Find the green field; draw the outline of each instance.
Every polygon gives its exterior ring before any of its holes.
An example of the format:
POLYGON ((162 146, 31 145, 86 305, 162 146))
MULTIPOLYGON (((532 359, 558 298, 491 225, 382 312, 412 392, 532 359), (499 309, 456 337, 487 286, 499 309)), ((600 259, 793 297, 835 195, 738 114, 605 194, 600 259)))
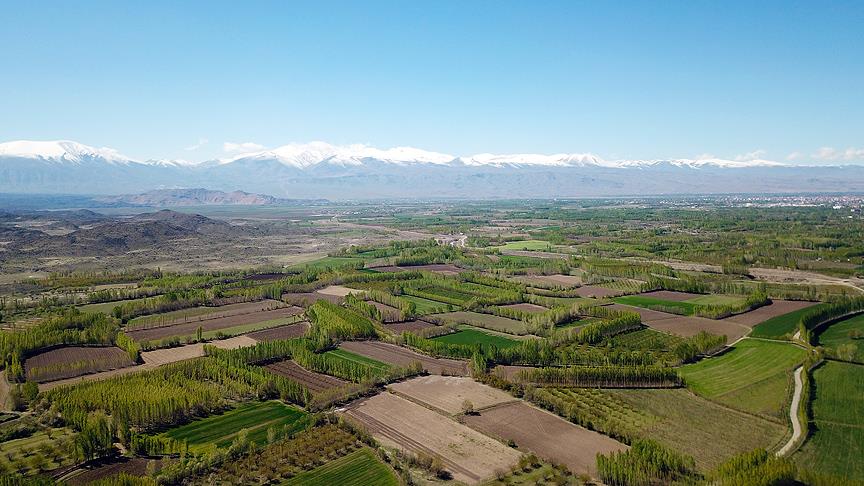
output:
POLYGON ((352 266, 358 263, 362 263, 368 260, 368 258, 358 257, 335 257, 328 256, 311 261, 294 265, 288 268, 295 270, 301 270, 305 268, 316 269, 320 269, 330 267, 339 267, 352 266))
POLYGON ((497 331, 512 334, 523 334, 527 332, 527 327, 524 322, 516 320, 493 315, 474 312, 461 311, 441 314, 437 314, 433 317, 437 318, 448 324, 466 324, 478 327, 491 329, 497 331))
POLYGON ((700 395, 732 407, 749 412, 782 417, 787 395, 787 386, 789 382, 789 372, 804 359, 807 351, 793 344, 749 339, 744 339, 724 354, 682 367, 680 373, 690 389, 700 395))
POLYGON ((480 331, 475 329, 465 328, 455 333, 447 334, 433 338, 436 341, 452 344, 470 344, 493 345, 499 348, 506 348, 516 346, 520 343, 516 340, 480 331))
POLYGON ((500 250, 513 250, 520 251, 518 250, 541 251, 552 251, 552 246, 549 242, 540 240, 523 240, 521 241, 515 241, 509 242, 503 245, 494 247, 500 250))
POLYGON ((727 295, 716 294, 714 295, 704 295, 694 298, 685 300, 685 302, 699 305, 716 306, 721 306, 742 304, 745 300, 745 298, 741 296, 727 295))
POLYGON ((864 339, 860 338, 854 339, 850 336, 850 332, 858 331, 864 337, 864 313, 830 325, 819 334, 818 339, 820 345, 831 348, 835 351, 842 346, 848 348, 848 355, 842 355, 839 359, 864 363, 864 339))
POLYGON ((811 423, 812 433, 795 457, 801 465, 825 474, 864 481, 864 409, 864 365, 828 361, 813 372, 812 419, 811 423))
POLYGON ((415 304, 417 315, 425 315, 444 312, 448 312, 450 306, 448 304, 427 299, 408 295, 400 295, 399 298, 412 302, 415 304))
POLYGON ((667 309, 674 309, 678 311, 677 313, 683 315, 693 315, 697 306, 689 302, 682 302, 659 299, 637 295, 629 295, 613 298, 612 300, 617 303, 646 308, 652 308, 661 307, 667 309))
POLYGON ((336 359, 339 359, 356 363, 373 368, 378 371, 385 372, 391 369, 391 365, 357 354, 341 349, 336 349, 325 352, 324 354, 336 359))
POLYGON ((369 485, 382 486, 398 486, 400 483, 394 473, 387 465, 383 464, 371 450, 364 447, 312 470, 300 474, 281 484, 288 486, 328 486, 332 485, 349 486, 365 486, 369 485))
POLYGON ((177 440, 185 440, 191 448, 205 449, 215 447, 228 447, 243 429, 247 429, 249 440, 263 446, 267 441, 268 429, 273 428, 280 434, 297 432, 308 426, 308 416, 304 411, 277 401, 246 403, 222 414, 191 422, 163 433, 164 436, 177 440))
POLYGON ((789 339, 797 331, 797 327, 802 316, 806 313, 826 304, 817 304, 817 305, 798 310, 769 319, 755 326, 750 335, 752 337, 757 337, 773 339, 789 339))
POLYGON ((780 443, 786 433, 786 426, 766 419, 729 409, 699 397, 684 389, 633 389, 629 390, 602 390, 602 393, 610 395, 626 403, 632 408, 653 419, 633 422, 638 427, 639 435, 655 440, 677 451, 693 456, 698 466, 704 470, 716 466, 733 455, 762 447, 770 450, 780 443))
POLYGON ((73 464, 77 460, 69 453, 75 449, 74 443, 75 433, 70 429, 50 429, 50 437, 48 431, 37 431, 33 435, 0 443, 0 466, 5 471, 16 471, 22 474, 26 472, 34 473, 38 472, 36 465, 37 456, 43 458, 42 467, 46 470, 73 464))

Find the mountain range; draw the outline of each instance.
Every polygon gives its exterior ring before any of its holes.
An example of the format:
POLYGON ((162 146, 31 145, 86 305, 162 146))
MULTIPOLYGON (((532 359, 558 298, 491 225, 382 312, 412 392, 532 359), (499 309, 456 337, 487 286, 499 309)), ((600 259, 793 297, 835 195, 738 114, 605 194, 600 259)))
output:
MULTIPOLYGON (((685 159, 608 161, 591 154, 531 154, 455 156, 407 147, 380 149, 363 145, 336 146, 321 142, 295 144, 214 160, 191 162, 171 160, 135 160, 109 148, 96 148, 69 141, 15 141, 0 144, 0 193, 118 195, 167 189, 200 188, 217 191, 243 191, 257 194, 235 193, 228 198, 244 204, 273 203, 260 194, 293 199, 460 198, 528 198, 745 193, 864 192, 864 167, 855 165, 833 166, 799 166, 764 160, 685 159)), ((198 193, 194 199, 222 198, 219 194, 198 193)), ((153 192, 141 204, 160 205, 151 203, 161 195, 153 192)))

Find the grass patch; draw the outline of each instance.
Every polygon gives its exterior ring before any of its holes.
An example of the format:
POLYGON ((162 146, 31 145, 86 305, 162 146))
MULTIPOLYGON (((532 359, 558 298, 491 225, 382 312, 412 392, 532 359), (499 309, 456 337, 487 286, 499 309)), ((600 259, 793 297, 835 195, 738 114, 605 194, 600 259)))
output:
POLYGON ((194 449, 224 448, 230 445, 243 429, 247 429, 249 440, 259 445, 267 444, 268 429, 273 428, 279 435, 290 434, 306 428, 308 424, 308 416, 304 411, 277 401, 268 401, 243 404, 222 414, 195 421, 168 431, 162 435, 177 440, 185 440, 194 449))
POLYGON ((400 482, 389 467, 382 463, 370 449, 364 447, 312 470, 300 474, 283 483, 287 486, 327 486, 331 485, 356 486, 376 485, 385 486, 398 486, 400 482))
POLYGON ((850 336, 850 332, 858 331, 864 335, 864 313, 839 322, 832 324, 819 334, 818 339, 820 345, 834 349, 836 351, 839 346, 853 344, 855 345, 849 356, 843 356, 840 358, 863 363, 864 363, 864 339, 854 339, 850 336))
POLYGON ((518 251, 522 250, 535 251, 552 251, 552 246, 549 242, 540 240, 523 240, 521 241, 512 241, 500 246, 494 247, 500 250, 513 250, 518 251))
POLYGON ((646 308, 663 308, 677 311, 676 313, 682 315, 694 315, 697 305, 689 302, 672 301, 637 295, 629 295, 613 298, 612 300, 617 303, 646 308))
POLYGON ((16 471, 21 474, 28 473, 38 473, 40 466, 44 471, 75 463, 77 459, 73 457, 75 433, 68 429, 50 429, 50 437, 48 431, 44 430, 36 432, 33 435, 0 443, 0 467, 5 467, 4 471, 16 471), (39 451, 53 451, 46 454, 39 451), (37 457, 45 459, 41 461, 37 457))
POLYGON ((736 408, 753 413, 766 413, 773 415, 782 408, 787 398, 788 373, 805 358, 806 351, 792 344, 748 339, 744 339, 724 354, 682 367, 680 372, 689 387, 698 394, 736 408))
POLYGON ((432 340, 452 344, 470 344, 493 345, 499 348, 506 348, 516 346, 520 343, 515 340, 500 336, 491 334, 474 329, 467 328, 457 332, 436 337, 432 340))
POLYGON ((801 465, 821 473, 842 478, 864 480, 864 463, 861 459, 864 455, 864 365, 828 361, 813 372, 813 381, 812 410, 813 416, 812 433, 795 457, 801 465))
POLYGON ((391 369, 391 365, 377 360, 341 349, 336 349, 323 353, 335 359, 339 359, 356 363, 373 368, 377 371, 386 372, 391 369))
POLYGON ((715 306, 729 306, 742 304, 746 299, 740 296, 726 295, 703 295, 698 297, 686 300, 685 302, 698 305, 715 306))
POLYGON ((786 426, 766 419, 725 408, 695 395, 684 389, 632 389, 628 390, 602 390, 603 394, 608 394, 626 403, 634 409, 656 419, 651 421, 634 422, 639 435, 652 439, 679 452, 693 456, 701 470, 712 468, 736 454, 762 447, 770 450, 781 442, 786 433, 786 426))
POLYGON ((826 304, 816 304, 818 305, 808 307, 801 309, 769 319, 755 326, 749 336, 756 337, 774 339, 789 339, 797 331, 797 327, 802 316, 806 313, 812 310, 818 309, 826 304))
POLYGON ((477 327, 486 328, 501 332, 513 334, 523 334, 527 332, 527 327, 524 322, 516 320, 488 314, 464 311, 459 311, 442 314, 434 315, 445 323, 460 324, 466 324, 477 327))

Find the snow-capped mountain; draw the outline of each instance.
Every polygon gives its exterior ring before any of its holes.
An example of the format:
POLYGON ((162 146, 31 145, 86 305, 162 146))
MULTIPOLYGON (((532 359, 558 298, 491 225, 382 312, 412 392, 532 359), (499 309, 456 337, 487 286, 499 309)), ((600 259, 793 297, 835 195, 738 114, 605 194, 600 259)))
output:
POLYGON ((592 154, 482 154, 459 156, 407 147, 380 149, 364 145, 337 146, 321 142, 288 145, 207 161, 159 160, 137 161, 108 148, 96 148, 69 141, 42 142, 20 141, 0 144, 0 193, 128 194, 163 188, 196 187, 227 191, 239 190, 282 197, 344 199, 406 197, 531 198, 666 194, 766 193, 789 192, 864 192, 864 166, 807 167, 789 165, 767 160, 729 160, 713 158, 654 160, 607 160, 592 154))

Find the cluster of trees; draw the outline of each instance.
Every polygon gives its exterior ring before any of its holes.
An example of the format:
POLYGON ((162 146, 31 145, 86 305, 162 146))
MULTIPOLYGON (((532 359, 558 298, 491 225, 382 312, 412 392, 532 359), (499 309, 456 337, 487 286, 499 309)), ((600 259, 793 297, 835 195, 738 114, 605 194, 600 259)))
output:
POLYGON ((60 345, 87 344, 113 344, 118 328, 118 321, 101 313, 82 313, 75 309, 67 309, 60 314, 47 318, 35 326, 17 331, 0 333, 0 358, 8 372, 9 380, 20 381, 24 379, 23 361, 34 352, 43 348, 60 345))
POLYGON ((749 485, 754 486, 769 486, 789 484, 795 484, 797 468, 789 459, 779 457, 761 448, 756 450, 739 454, 728 460, 709 473, 706 478, 712 484, 723 486, 749 485))
POLYGON ((653 441, 645 439, 634 440, 629 450, 614 452, 607 455, 598 454, 596 461, 598 475, 603 482, 610 486, 652 486, 658 484, 671 484, 678 481, 685 482, 697 478, 695 463, 692 457, 681 455, 653 441))
POLYGON ((585 344, 596 344, 604 339, 612 336, 641 328, 641 319, 638 313, 617 311, 603 307, 592 307, 591 314, 595 317, 602 317, 594 314, 608 314, 604 319, 590 323, 578 328, 557 333, 552 337, 557 344, 562 344, 567 341, 585 344))
POLYGON ((378 334, 375 324, 367 318, 355 313, 348 309, 324 300, 319 300, 306 309, 306 314, 312 323, 307 335, 314 344, 316 350, 321 350, 329 347, 335 342, 347 340, 368 339, 375 338, 378 334))
POLYGON ((415 318, 417 312, 415 303, 398 297, 386 292, 378 290, 369 290, 367 293, 368 298, 373 301, 398 309, 400 313, 400 320, 407 320, 415 318))
POLYGON ((570 366, 566 367, 548 367, 528 369, 520 371, 517 376, 517 381, 546 385, 568 387, 609 387, 613 388, 634 387, 676 387, 681 385, 682 381, 675 369, 656 366, 570 366))
POLYGON ((864 311, 864 298, 860 297, 854 298, 844 298, 824 306, 818 306, 808 311, 803 314, 799 323, 799 327, 801 338, 812 345, 818 345, 818 330, 823 326, 843 317, 864 311))
POLYGON ((380 310, 376 306, 365 301, 357 297, 352 293, 345 296, 345 306, 357 313, 367 318, 377 321, 382 321, 382 315, 380 310))
POLYGON ((725 346, 728 338, 724 335, 714 335, 702 330, 700 333, 684 340, 674 346, 673 351, 676 357, 683 363, 688 363, 693 361, 700 356, 713 353, 725 346))
POLYGON ((625 443, 629 444, 636 438, 636 434, 632 428, 627 426, 615 415, 607 413, 603 410, 597 408, 595 404, 574 400, 572 396, 568 396, 553 388, 527 386, 524 390, 524 399, 529 401, 589 430, 595 430, 625 443))

